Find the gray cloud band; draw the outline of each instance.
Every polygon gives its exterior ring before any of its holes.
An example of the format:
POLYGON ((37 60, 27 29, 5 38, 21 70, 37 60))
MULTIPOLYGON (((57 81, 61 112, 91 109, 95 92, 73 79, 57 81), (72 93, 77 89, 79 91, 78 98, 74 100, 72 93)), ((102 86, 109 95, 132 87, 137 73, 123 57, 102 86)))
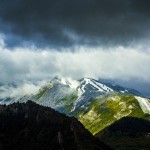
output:
POLYGON ((49 0, 31 0, 13 0, 13 2, 9 0, 0 0, 0 31, 6 35, 6 44, 11 47, 14 46, 22 45, 26 43, 33 43, 38 46, 44 47, 51 46, 53 47, 64 46, 64 47, 76 44, 82 45, 85 44, 93 45, 98 44, 104 45, 109 44, 121 44, 123 45, 127 44, 131 41, 136 41, 143 38, 147 38, 149 32, 150 20, 149 18, 150 14, 150 1, 146 0, 104 0, 49 0))

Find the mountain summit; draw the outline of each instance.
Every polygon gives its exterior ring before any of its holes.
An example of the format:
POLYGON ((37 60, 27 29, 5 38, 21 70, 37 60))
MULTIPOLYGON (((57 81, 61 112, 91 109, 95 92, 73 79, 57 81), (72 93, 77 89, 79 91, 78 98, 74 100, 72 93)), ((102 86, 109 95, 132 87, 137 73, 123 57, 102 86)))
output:
POLYGON ((101 81, 89 78, 83 78, 79 80, 73 80, 69 78, 55 77, 44 86, 40 88, 39 92, 17 98, 5 98, 0 101, 1 104, 10 104, 17 101, 21 102, 25 102, 29 100, 33 101, 41 105, 50 107, 56 110, 69 116, 74 116, 83 123, 86 128, 94 134, 98 133, 100 131, 104 128, 110 125, 123 117, 127 116, 143 118, 150 119, 149 114, 150 116, 150 99, 142 97, 142 95, 137 91, 132 89, 126 88, 101 81))

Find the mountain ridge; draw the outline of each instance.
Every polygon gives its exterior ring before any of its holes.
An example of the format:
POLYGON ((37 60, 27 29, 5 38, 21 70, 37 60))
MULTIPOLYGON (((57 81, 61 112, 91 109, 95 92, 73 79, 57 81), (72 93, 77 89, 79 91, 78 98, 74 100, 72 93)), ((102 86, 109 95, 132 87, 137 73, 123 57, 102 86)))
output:
POLYGON ((104 129, 95 135, 97 137, 104 142, 105 142, 112 147, 117 150, 129 149, 136 150, 142 149, 144 150, 148 150, 150 147, 150 122, 144 119, 132 117, 123 117, 114 123, 104 129))
POLYGON ((73 117, 69 117, 63 114, 61 114, 50 108, 41 106, 31 101, 27 101, 26 103, 15 103, 7 106, 5 105, 0 105, 0 149, 3 150, 21 150, 19 149, 26 150, 65 150, 102 150, 111 149, 102 142, 92 136, 92 134, 84 128, 84 127, 77 119, 73 117))
MULTIPOLYGON (((22 102, 26 102, 27 100, 31 100, 41 105, 50 107, 56 110, 69 116, 74 116, 93 134, 95 134, 119 119, 126 116, 130 116, 144 118, 146 114, 150 115, 150 99, 145 98, 138 92, 132 89, 125 88, 120 86, 113 85, 109 83, 104 83, 94 79, 88 78, 83 78, 79 80, 75 80, 56 77, 50 81, 36 93, 30 95, 26 95, 18 99, 14 99, 8 98, 0 101, 2 104, 10 104, 17 101, 22 102)), ((150 117, 145 118, 150 120, 150 117)))

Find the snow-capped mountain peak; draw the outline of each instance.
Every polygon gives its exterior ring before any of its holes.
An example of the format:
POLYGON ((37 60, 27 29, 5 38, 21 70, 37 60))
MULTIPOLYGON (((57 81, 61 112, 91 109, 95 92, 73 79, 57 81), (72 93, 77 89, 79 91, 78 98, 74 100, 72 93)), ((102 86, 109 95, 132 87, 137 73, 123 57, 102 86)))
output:
MULTIPOLYGON (((119 86, 110 84, 111 83, 105 83, 102 81, 97 80, 90 78, 83 78, 79 80, 75 80, 70 78, 58 77, 56 77, 51 80, 44 86, 42 86, 38 92, 32 94, 26 95, 22 97, 18 97, 13 99, 8 97, 1 99, 0 102, 2 104, 9 104, 19 100, 20 101, 25 101, 29 99, 37 102, 42 105, 49 106, 53 108, 63 109, 62 108, 62 107, 67 104, 62 104, 64 99, 69 100, 65 102, 68 104, 66 105, 70 105, 72 111, 76 109, 76 108, 85 107, 92 101, 101 98, 103 98, 109 95, 117 93, 127 94, 131 94, 139 97, 139 93, 137 91, 119 86)), ((1 90, 0 95, 4 94, 3 90, 2 92, 1 90)))
POLYGON ((80 85, 77 87, 78 97, 78 98, 75 102, 73 106, 72 112, 73 111, 78 107, 81 106, 87 102, 87 104, 89 100, 94 99, 92 100, 99 98, 103 95, 104 95, 108 93, 115 92, 112 88, 109 87, 104 84, 103 84, 99 81, 89 78, 84 78, 78 81, 80 81, 80 85))
POLYGON ((89 78, 83 78, 83 81, 82 79, 80 88, 84 94, 85 91, 86 89, 87 84, 89 87, 90 85, 90 87, 98 92, 110 92, 115 91, 111 88, 110 88, 104 84, 103 84, 100 82, 96 80, 89 78))

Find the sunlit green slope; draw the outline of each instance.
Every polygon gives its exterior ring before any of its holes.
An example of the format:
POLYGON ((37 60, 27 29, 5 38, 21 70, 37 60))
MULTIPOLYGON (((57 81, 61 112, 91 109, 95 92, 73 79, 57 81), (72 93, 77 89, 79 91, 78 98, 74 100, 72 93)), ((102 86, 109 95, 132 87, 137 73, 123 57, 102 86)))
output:
POLYGON ((106 127, 110 125, 121 118, 125 116, 129 116, 141 118, 150 119, 150 115, 146 113, 144 113, 139 104, 137 100, 134 96, 130 95, 119 94, 115 94, 107 97, 92 101, 90 105, 89 106, 89 110, 83 114, 81 110, 79 114, 78 112, 78 118, 86 128, 94 134, 98 133, 100 131, 106 127))

